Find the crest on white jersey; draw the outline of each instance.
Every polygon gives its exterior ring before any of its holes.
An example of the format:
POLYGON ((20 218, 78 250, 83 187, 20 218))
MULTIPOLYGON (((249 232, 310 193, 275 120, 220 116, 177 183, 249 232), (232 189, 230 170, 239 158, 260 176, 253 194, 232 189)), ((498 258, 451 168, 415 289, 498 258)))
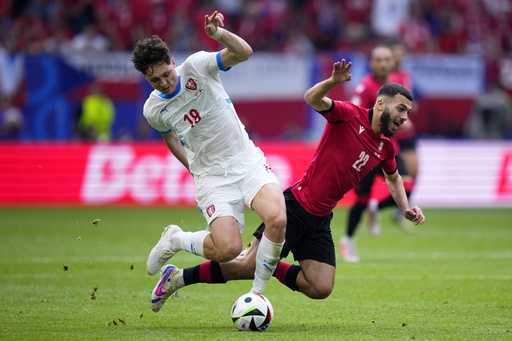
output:
POLYGON ((190 90, 194 90, 193 91, 197 90, 197 85, 195 81, 191 78, 190 78, 186 84, 185 87, 190 90))
POLYGON ((210 205, 206 210, 207 213, 210 218, 215 212, 215 207, 214 205, 210 205))

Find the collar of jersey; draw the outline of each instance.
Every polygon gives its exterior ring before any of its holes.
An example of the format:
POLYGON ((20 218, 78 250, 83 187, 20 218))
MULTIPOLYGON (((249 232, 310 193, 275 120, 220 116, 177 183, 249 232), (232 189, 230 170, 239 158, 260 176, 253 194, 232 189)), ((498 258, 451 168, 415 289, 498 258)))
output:
POLYGON ((166 99, 170 99, 174 97, 180 92, 181 88, 181 76, 179 76, 179 78, 178 82, 177 87, 173 93, 168 95, 163 93, 159 94, 158 96, 161 98, 166 99))

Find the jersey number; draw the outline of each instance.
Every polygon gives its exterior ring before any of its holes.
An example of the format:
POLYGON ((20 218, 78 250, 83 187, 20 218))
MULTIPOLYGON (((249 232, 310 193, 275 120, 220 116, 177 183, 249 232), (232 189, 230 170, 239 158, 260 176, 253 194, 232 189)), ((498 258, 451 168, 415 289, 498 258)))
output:
POLYGON ((184 119, 184 121, 188 121, 190 124, 193 129, 195 123, 196 124, 201 121, 201 117, 197 110, 193 109, 192 108, 189 112, 189 114, 185 114, 184 119))
POLYGON ((369 159, 369 155, 364 152, 366 151, 362 151, 360 154, 359 159, 355 161, 352 167, 358 171, 359 172, 361 171, 361 167, 363 167, 367 163, 369 159))

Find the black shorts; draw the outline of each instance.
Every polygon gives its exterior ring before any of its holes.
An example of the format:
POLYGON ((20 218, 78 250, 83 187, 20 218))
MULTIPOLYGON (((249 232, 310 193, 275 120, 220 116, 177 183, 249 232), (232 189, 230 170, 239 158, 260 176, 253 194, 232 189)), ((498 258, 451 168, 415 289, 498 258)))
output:
MULTIPOLYGON (((287 222, 285 243, 281 253, 282 258, 286 258, 291 250, 295 261, 308 260, 313 260, 331 265, 336 267, 336 260, 335 247, 331 233, 330 224, 333 214, 321 217, 310 214, 298 203, 290 188, 284 191, 287 214, 287 222)), ((257 239, 261 240, 265 226, 263 222, 253 234, 257 239)))

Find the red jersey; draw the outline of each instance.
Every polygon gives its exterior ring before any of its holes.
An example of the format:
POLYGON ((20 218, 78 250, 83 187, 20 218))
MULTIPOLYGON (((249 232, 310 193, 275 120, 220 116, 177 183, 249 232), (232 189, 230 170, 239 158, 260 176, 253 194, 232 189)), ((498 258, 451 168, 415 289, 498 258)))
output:
POLYGON ((411 92, 413 91, 412 86, 412 78, 409 72, 405 70, 401 70, 399 71, 395 71, 391 72, 389 78, 391 83, 392 82, 397 83, 402 85, 406 88, 411 92))
POLYGON ((377 94, 379 90, 386 82, 380 82, 374 78, 373 74, 368 74, 356 85, 351 102, 364 108, 373 108, 375 104, 377 98, 377 94))
POLYGON ((333 106, 329 110, 320 113, 326 118, 328 122, 314 156, 307 169, 297 185, 292 190, 293 194, 304 209, 311 214, 319 216, 329 215, 342 197, 358 183, 376 166, 380 165, 386 173, 391 174, 396 171, 395 153, 393 145, 390 139, 376 134, 371 127, 370 120, 373 115, 373 109, 367 109, 349 102, 333 101, 333 106))

